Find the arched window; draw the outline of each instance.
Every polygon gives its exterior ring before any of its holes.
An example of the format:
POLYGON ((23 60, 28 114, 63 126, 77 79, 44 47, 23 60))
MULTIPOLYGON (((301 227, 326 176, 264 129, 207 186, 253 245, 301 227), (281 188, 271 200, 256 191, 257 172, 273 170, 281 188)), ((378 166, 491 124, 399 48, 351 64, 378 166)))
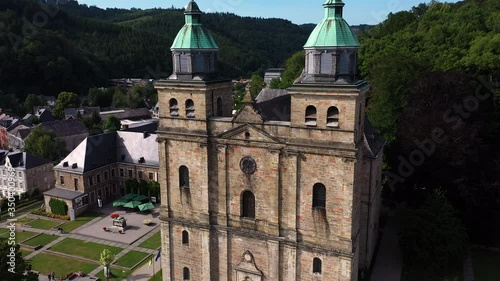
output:
POLYGON ((194 103, 191 99, 187 99, 189 100, 186 100, 186 117, 190 118, 194 118, 195 116, 195 110, 194 103))
POLYGON ((245 218, 255 218, 255 198, 254 194, 250 191, 246 191, 242 193, 241 212, 241 216, 245 218))
POLYGON ((314 258, 313 261, 313 273, 321 274, 322 272, 322 263, 321 259, 317 258, 314 258))
POLYGON ((313 208, 326 208, 326 189, 324 185, 320 183, 316 183, 313 187, 313 208))
POLYGON ((182 233, 182 244, 185 245, 189 245, 189 234, 188 232, 184 230, 182 233))
POLYGON ((190 272, 189 268, 185 267, 183 269, 183 280, 185 281, 190 280, 190 272))
POLYGON ((180 187, 187 188, 189 188, 189 171, 187 167, 185 166, 181 166, 179 169, 179 183, 180 187))
POLYGON ((327 112, 327 126, 330 127, 338 127, 339 125, 339 111, 337 107, 330 107, 327 112))
POLYGON ((305 119, 305 125, 308 126, 316 126, 317 124, 317 111, 315 107, 313 106, 309 106, 306 108, 305 119))
POLYGON ((217 111, 216 112, 217 116, 222 117, 220 116, 224 116, 223 115, 222 100, 220 96, 217 100, 217 104, 216 107, 217 111))
POLYGON ((178 103, 176 99, 171 99, 169 103, 170 113, 171 116, 179 116, 178 105, 178 103))

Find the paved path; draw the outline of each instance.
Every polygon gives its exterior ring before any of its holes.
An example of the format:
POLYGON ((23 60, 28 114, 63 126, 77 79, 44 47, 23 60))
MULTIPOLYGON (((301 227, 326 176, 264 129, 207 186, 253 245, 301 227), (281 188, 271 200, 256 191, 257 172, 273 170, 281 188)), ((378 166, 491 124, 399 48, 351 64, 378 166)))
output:
POLYGON ((383 236, 381 241, 379 247, 373 270, 371 276, 370 281, 400 281, 402 270, 402 254, 399 245, 399 235, 400 217, 389 211, 386 224, 382 234, 383 236))

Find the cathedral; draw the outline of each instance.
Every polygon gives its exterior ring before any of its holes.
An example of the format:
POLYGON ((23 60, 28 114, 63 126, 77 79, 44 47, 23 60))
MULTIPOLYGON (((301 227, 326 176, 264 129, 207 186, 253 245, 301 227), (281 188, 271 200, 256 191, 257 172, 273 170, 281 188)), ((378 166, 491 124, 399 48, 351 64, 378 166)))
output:
POLYGON ((173 74, 155 84, 159 94, 160 118, 157 141, 159 146, 159 180, 161 187, 161 256, 163 281, 283 281, 300 280, 357 281, 359 272, 369 269, 377 241, 381 186, 381 171, 384 140, 365 118, 365 102, 369 84, 357 78, 358 41, 343 17, 344 3, 340 0, 329 0, 323 4, 325 15, 305 43, 305 70, 287 91, 263 91, 254 102, 247 92, 242 109, 233 114, 232 102, 233 86, 231 80, 220 77, 217 72, 218 45, 202 25, 202 13, 195 1, 191 1, 185 9, 185 23, 172 44, 173 74))

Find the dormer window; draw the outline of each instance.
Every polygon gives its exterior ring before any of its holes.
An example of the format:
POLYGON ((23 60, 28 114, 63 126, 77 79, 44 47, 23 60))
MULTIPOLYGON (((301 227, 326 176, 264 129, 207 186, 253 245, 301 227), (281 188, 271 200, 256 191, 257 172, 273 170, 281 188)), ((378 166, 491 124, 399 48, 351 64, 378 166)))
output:
POLYGON ((195 116, 195 111, 194 102, 190 99, 189 98, 186 102, 186 117, 190 118, 194 118, 195 116))
POLYGON ((178 105, 178 103, 176 99, 171 99, 169 103, 170 113, 170 115, 175 117, 179 116, 178 105))
POLYGON ((337 107, 331 107, 328 109, 327 116, 327 126, 330 127, 335 127, 335 128, 339 127, 339 111, 337 107))
POLYGON ((317 124, 317 111, 315 107, 313 106, 309 106, 306 108, 305 119, 305 125, 308 126, 316 126, 317 124))

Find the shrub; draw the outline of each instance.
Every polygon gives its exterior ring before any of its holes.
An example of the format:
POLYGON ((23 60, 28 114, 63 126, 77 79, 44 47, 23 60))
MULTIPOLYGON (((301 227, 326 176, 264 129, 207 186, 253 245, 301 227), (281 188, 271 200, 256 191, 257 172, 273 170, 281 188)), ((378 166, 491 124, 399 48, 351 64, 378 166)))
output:
POLYGON ((44 216, 51 218, 54 218, 64 220, 69 220, 70 218, 70 216, 66 215, 59 215, 51 213, 49 213, 42 209, 36 209, 31 212, 31 213, 35 215, 44 216))
POLYGON ((64 201, 52 198, 51 198, 49 202, 49 205, 53 214, 60 215, 62 216, 67 215, 68 209, 68 208, 65 202, 64 201))

